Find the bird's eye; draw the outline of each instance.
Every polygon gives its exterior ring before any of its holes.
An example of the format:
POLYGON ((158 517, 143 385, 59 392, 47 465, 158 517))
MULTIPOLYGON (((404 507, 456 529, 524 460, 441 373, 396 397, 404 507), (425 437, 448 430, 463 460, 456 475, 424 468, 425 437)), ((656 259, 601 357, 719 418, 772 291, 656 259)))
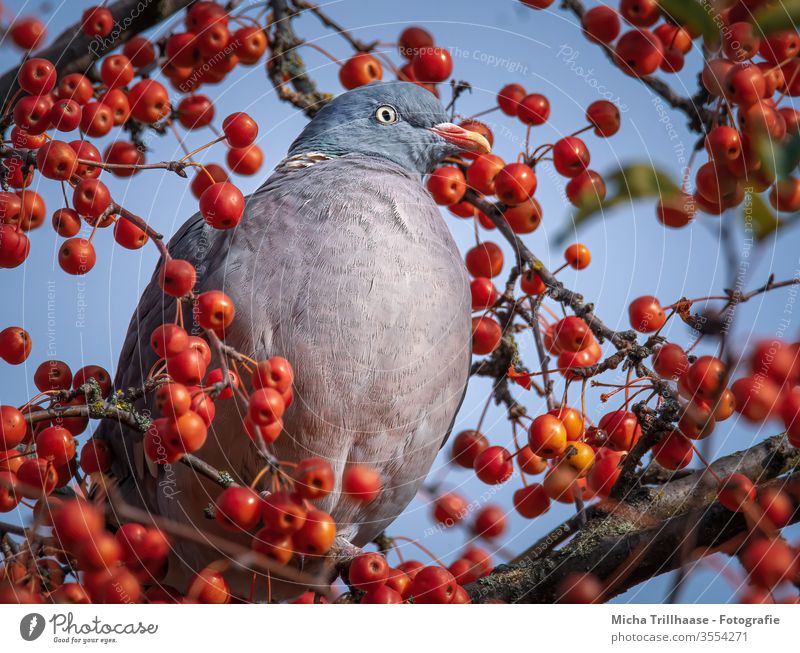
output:
POLYGON ((382 105, 375 111, 375 116, 378 121, 383 124, 391 124, 397 122, 398 118, 397 112, 394 107, 387 105, 382 105))

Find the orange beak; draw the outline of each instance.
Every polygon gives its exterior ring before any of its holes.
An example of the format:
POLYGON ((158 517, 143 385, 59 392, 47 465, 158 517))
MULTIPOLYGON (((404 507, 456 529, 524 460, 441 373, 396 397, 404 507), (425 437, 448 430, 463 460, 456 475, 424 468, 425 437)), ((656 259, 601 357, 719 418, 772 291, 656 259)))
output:
POLYGON ((457 146, 462 150, 482 154, 491 152, 491 146, 486 138, 478 132, 468 130, 460 126, 448 122, 435 125, 430 130, 445 140, 457 146))

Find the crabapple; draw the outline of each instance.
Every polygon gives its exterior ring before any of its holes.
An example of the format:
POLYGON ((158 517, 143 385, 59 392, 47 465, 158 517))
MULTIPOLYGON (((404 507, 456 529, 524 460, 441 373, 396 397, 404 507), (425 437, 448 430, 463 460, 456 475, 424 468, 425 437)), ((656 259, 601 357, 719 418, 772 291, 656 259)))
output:
POLYGON ((383 72, 380 62, 370 54, 366 53, 358 53, 346 61, 339 70, 339 81, 345 89, 350 90, 370 83, 382 79, 383 72))
POLYGON ((529 445, 533 453, 543 458, 549 459, 561 456, 567 448, 567 431, 562 421, 556 416, 549 414, 544 414, 535 418, 529 427, 528 438, 529 445))
POLYGON ((215 506, 215 519, 226 531, 251 530, 258 522, 262 513, 261 501, 256 492, 246 487, 230 487, 223 490, 217 498, 215 506))
POLYGON ((472 323, 472 350, 475 355, 484 355, 493 352, 499 345, 503 336, 502 329, 498 323, 490 317, 486 316, 474 317, 472 323))
POLYGON ((503 167, 494 178, 495 193, 499 200, 509 205, 518 205, 529 199, 535 191, 537 186, 536 176, 531 168, 523 163, 511 163, 503 167))
POLYGON ((477 431, 471 430, 467 430, 459 433, 453 440, 452 451, 451 456, 454 463, 464 468, 473 469, 476 457, 489 446, 487 438, 477 431))
POLYGON ((364 465, 349 465, 345 470, 342 477, 342 492, 353 500, 365 503, 375 500, 379 496, 381 489, 381 481, 379 472, 370 466, 364 465))
POLYGON ((513 473, 513 463, 509 451, 503 447, 499 446, 490 446, 479 453, 475 458, 474 465, 474 469, 478 478, 485 483, 491 485, 496 485, 504 483, 510 478, 513 473))
POLYGON ((583 30, 588 39, 598 43, 609 44, 615 40, 621 31, 621 24, 618 12, 610 7, 605 5, 589 8, 582 17, 582 24, 583 30))

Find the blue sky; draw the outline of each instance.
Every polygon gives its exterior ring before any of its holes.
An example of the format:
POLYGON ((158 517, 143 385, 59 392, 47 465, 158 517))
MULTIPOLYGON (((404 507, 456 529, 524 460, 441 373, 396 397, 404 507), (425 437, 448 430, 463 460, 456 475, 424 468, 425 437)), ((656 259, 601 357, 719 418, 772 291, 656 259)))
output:
MULTIPOLYGON (((588 136, 593 168, 604 174, 630 161, 657 166, 679 177, 697 137, 686 131, 684 115, 668 110, 646 87, 611 66, 597 47, 582 39, 573 16, 557 10, 534 12, 513 1, 470 3, 448 0, 393 3, 344 0, 325 4, 326 10, 358 38, 393 43, 404 26, 419 23, 433 32, 438 45, 451 49, 457 78, 469 80, 474 90, 459 101, 458 111, 464 117, 494 106, 495 94, 504 83, 515 82, 551 98, 552 115, 549 123, 532 131, 532 144, 551 142, 583 126, 585 106, 601 97, 618 101, 622 110, 622 130, 609 141, 588 136)), ((158 257, 154 246, 133 253, 115 245, 110 231, 97 234, 98 262, 86 277, 71 277, 62 272, 54 259, 59 242, 47 226, 31 234, 32 255, 21 268, 2 271, 0 326, 22 325, 32 334, 34 345, 28 364, 13 368, 4 365, 0 377, 0 403, 20 404, 36 392, 31 380, 37 362, 53 357, 64 359, 75 369, 92 362, 113 371, 131 313, 158 257)), ((656 294, 665 305, 679 298, 718 294, 728 279, 724 260, 717 246, 720 218, 701 215, 689 229, 667 231, 656 222, 652 200, 622 206, 580 229, 578 239, 590 247, 594 261, 588 270, 561 272, 564 282, 595 302, 598 314, 613 328, 627 328, 627 303, 641 294, 656 294)), ((277 99, 261 65, 237 68, 223 86, 201 89, 215 99, 218 119, 235 110, 251 113, 261 127, 258 142, 267 156, 263 173, 235 180, 246 194, 259 186, 307 120, 277 99)), ((115 180, 111 190, 117 200, 165 234, 171 234, 198 208, 185 180, 164 171, 145 171, 129 182, 115 180)), ((748 289, 761 284, 772 271, 781 279, 799 274, 796 233, 789 231, 754 248, 743 239, 739 216, 727 216, 734 224, 748 289)), ((571 210, 563 194, 564 181, 545 162, 538 171, 539 185, 536 195, 545 210, 542 226, 525 240, 552 270, 561 264, 561 248, 552 246, 553 235, 569 222, 571 210)), ((762 296, 739 308, 733 343, 738 351, 754 338, 775 336, 781 317, 790 320, 787 337, 796 337, 798 326, 785 291, 762 296)), ((91 1, 41 3, 4 2, 9 13, 32 13, 47 21, 51 36, 62 32, 91 1)), ((774 423, 756 430, 734 418, 717 429, 712 445, 719 452, 735 451, 780 430, 774 423)), ((534 522, 512 516, 512 534, 505 546, 517 552, 568 516, 572 508, 559 506, 534 522)), ((484 118, 494 129, 496 153, 514 160, 526 135, 520 123, 495 111, 484 118)), ((714 570, 693 574, 683 600, 703 602, 728 600, 731 591, 714 570)), ((346 43, 334 33, 324 31, 313 17, 304 17, 296 23, 297 32, 340 58, 349 55, 346 43)), ((306 47, 302 55, 321 89, 338 93, 337 66, 318 52, 306 47)), ((394 525, 395 532, 418 536, 429 526, 429 506, 417 499, 394 525)), ((455 430, 476 425, 488 388, 483 383, 472 384, 455 430)), ((425 545, 450 561, 467 537, 462 530, 423 537, 425 545)), ((512 438, 502 410, 491 408, 483 426, 493 443, 508 444, 512 438)), ((452 471, 446 484, 475 500, 488 490, 468 472, 452 471)), ((148 162, 181 158, 174 137, 148 139, 148 162)), ((669 584, 663 577, 628 593, 621 600, 645 602, 661 601, 669 584)), ((668 79, 680 94, 692 94, 701 59, 694 53, 683 73, 668 79)), ((444 218, 465 250, 475 241, 471 225, 444 212, 444 218)), ((49 214, 61 204, 57 186, 50 181, 34 188, 45 197, 49 214)), ((492 501, 510 507, 512 488, 488 489, 492 501)), ((688 328, 672 323, 666 333, 678 343, 689 342, 688 328)), ((225 148, 221 144, 202 154, 201 162, 224 162, 225 148)), ((19 54, 8 46, 0 49, 3 70, 16 65, 19 54)), ((214 137, 207 129, 187 135, 187 145, 195 147, 214 137)), ((543 409, 543 401, 524 393, 519 396, 534 415, 543 409)), ((589 396, 587 407, 597 419, 603 412, 596 393, 589 396)), ((528 361, 536 361, 530 340, 520 343, 528 361)), ((482 237, 500 242, 490 231, 482 237)))

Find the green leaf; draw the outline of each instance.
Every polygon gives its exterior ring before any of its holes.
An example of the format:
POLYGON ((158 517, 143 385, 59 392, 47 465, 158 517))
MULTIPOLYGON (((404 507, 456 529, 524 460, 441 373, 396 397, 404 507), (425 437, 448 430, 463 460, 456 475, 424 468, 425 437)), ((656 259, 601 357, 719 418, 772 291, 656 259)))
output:
POLYGON ((692 32, 702 34, 707 44, 714 44, 719 42, 720 38, 719 26, 715 21, 711 11, 695 0, 659 0, 662 11, 676 23, 687 26, 692 32))
POLYGON ((759 29, 766 35, 785 30, 794 30, 800 22, 800 0, 783 0, 783 1, 757 11, 754 18, 756 28, 759 29))
POLYGON ((764 201, 761 196, 751 193, 742 206, 742 217, 746 228, 752 229, 754 235, 757 241, 762 240, 779 229, 783 225, 774 212, 764 201))
POLYGON ((600 215, 607 210, 619 205, 643 198, 659 198, 663 195, 668 195, 679 191, 679 187, 668 174, 647 164, 637 164, 627 165, 604 177, 607 187, 607 194, 605 200, 578 209, 569 223, 555 237, 555 244, 559 245, 566 240, 577 226, 588 220, 600 215))
POLYGON ((777 143, 773 140, 768 138, 759 139, 757 143, 757 152, 765 171, 772 176, 785 177, 793 173, 800 164, 800 135, 794 135, 782 143, 777 143))

